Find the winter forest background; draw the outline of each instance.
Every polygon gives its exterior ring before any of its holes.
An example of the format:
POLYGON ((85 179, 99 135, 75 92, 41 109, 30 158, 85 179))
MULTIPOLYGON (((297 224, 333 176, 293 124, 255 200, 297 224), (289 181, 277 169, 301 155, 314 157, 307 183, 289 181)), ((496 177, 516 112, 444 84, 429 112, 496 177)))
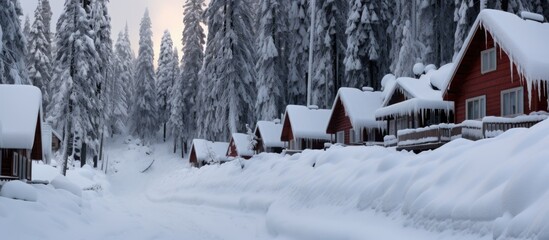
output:
POLYGON ((173 138, 175 149, 196 137, 227 142, 231 132, 246 132, 246 124, 253 126, 257 120, 272 120, 279 118, 288 104, 306 105, 308 76, 312 77, 312 103, 322 108, 330 108, 338 88, 371 86, 378 91, 384 75, 412 76, 412 66, 418 62, 440 66, 451 61, 461 47, 477 15, 482 8, 499 9, 517 14, 524 10, 539 13, 549 18, 549 0, 316 0, 313 14, 311 5, 313 0, 211 0, 206 7, 204 0, 184 0, 182 49, 175 49, 169 31, 164 32, 158 59, 154 59, 151 27, 153 23, 146 11, 139 26, 139 51, 133 54, 127 28, 113 42, 107 0, 66 0, 64 9, 57 23, 52 23, 52 13, 48 0, 40 0, 32 22, 23 19, 19 0, 0 0, 0 84, 32 84, 42 90, 45 119, 63 134, 66 148, 65 160, 73 154, 73 147, 89 153, 94 159, 101 158, 102 140, 115 134, 128 133, 150 142, 160 130, 164 139, 173 138), (309 74, 309 61, 312 61, 313 71, 309 74), (50 24, 55 24, 55 32, 50 32, 50 24), (316 23, 310 28, 313 15, 316 23))

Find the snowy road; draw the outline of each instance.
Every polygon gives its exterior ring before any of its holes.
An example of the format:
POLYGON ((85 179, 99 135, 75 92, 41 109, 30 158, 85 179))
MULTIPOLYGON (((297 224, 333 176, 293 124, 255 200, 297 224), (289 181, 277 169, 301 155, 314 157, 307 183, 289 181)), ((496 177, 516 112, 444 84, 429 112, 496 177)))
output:
MULTIPOLYGON (((152 190, 166 184, 165 177, 185 173, 181 161, 170 154, 167 146, 157 145, 150 159, 132 160, 142 158, 140 150, 127 151, 123 146, 112 148, 111 154, 119 156, 121 160, 118 164, 118 172, 109 176, 110 188, 103 196, 94 196, 92 191, 85 198, 90 200, 82 213, 83 224, 73 224, 66 233, 66 239, 194 239, 198 240, 245 239, 358 239, 481 239, 477 236, 470 236, 448 232, 433 232, 405 226, 409 224, 397 217, 387 216, 369 211, 347 212, 337 208, 324 207, 296 210, 280 204, 274 204, 265 211, 249 211, 213 203, 227 201, 215 193, 210 193, 197 197, 194 191, 178 193, 192 200, 177 199, 157 200, 152 190), (154 158, 158 159, 149 172, 142 174, 139 170, 154 158), (212 198, 205 201, 195 201, 203 198, 212 198)), ((487 235, 484 239, 490 239, 487 235)))
MULTIPOLYGON (((84 191, 81 199, 67 192, 55 189, 50 186, 39 186, 39 199, 37 203, 0 198, 0 231, 16 239, 80 239, 87 240, 104 239, 108 240, 121 239, 148 240, 156 239, 233 240, 273 239, 280 240, 329 240, 408 239, 415 240, 444 239, 453 240, 492 239, 491 233, 484 236, 466 234, 466 230, 457 232, 450 231, 442 224, 428 230, 398 213, 392 215, 346 203, 346 195, 331 195, 323 187, 319 189, 311 188, 299 189, 299 179, 273 184, 248 181, 239 165, 218 167, 214 166, 201 169, 188 169, 180 158, 171 153, 169 144, 154 145, 152 149, 129 144, 115 143, 107 150, 113 165, 106 177, 89 168, 72 170, 69 178, 78 183, 101 184, 103 191, 84 191), (154 158, 156 163, 145 173, 141 173, 154 158), (222 184, 204 176, 214 176, 227 184, 222 184), (295 184, 283 193, 280 186, 295 184), (247 185, 248 189, 245 193, 237 189, 247 185), (190 179, 203 179, 195 182, 190 179)), ((256 170, 261 176, 266 173, 262 168, 287 167, 274 161, 273 165, 264 165, 247 168, 248 176, 256 170)), ((301 177, 309 171, 307 167, 295 166, 282 172, 292 175, 288 170, 298 171, 301 177)), ((338 184, 334 191, 342 190, 338 184)), ((58 170, 49 167, 56 175, 58 170)), ((316 172, 321 173, 324 169, 318 168, 316 172)), ((301 161, 305 166, 307 160, 301 161)))

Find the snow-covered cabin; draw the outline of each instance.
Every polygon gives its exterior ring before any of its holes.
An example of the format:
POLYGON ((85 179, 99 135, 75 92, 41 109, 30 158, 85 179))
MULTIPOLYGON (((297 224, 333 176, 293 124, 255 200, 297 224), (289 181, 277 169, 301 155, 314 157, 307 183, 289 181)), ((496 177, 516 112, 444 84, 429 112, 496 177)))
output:
POLYGON ((323 149, 326 142, 330 142, 331 138, 329 134, 326 133, 326 127, 330 117, 330 110, 324 109, 318 109, 318 107, 314 106, 309 107, 297 105, 288 105, 285 112, 281 136, 281 140, 287 143, 286 146, 287 152, 300 151, 307 149, 323 149))
POLYGON ((331 135, 335 135, 335 142, 346 144, 374 144, 383 142, 383 133, 386 128, 386 121, 377 121, 375 117, 375 111, 381 107, 383 98, 383 92, 374 92, 372 88, 366 87, 361 90, 354 88, 340 88, 335 99, 332 109, 326 132, 331 135))
POLYGON ((234 158, 241 157, 239 158, 249 159, 255 154, 250 137, 249 135, 240 133, 233 133, 229 142, 229 143, 228 149, 226 149, 226 156, 229 157, 234 158))
POLYGON ((16 179, 25 180, 31 180, 32 176, 32 160, 43 160, 42 135, 42 116, 41 104, 42 95, 40 90, 34 86, 22 85, 0 85, 0 180, 12 180, 16 179))
POLYGON ((284 143, 281 140, 282 125, 279 119, 273 121, 258 121, 254 133, 257 140, 255 152, 259 153, 263 152, 276 153, 280 153, 284 147, 284 143))
POLYGON ((212 142, 207 140, 201 139, 193 139, 190 152, 189 161, 192 166, 196 167, 200 167, 209 164, 222 163, 227 161, 226 154, 229 144, 225 142, 212 142))
POLYGON ((436 70, 432 69, 420 76, 419 79, 404 77, 396 79, 394 83, 385 83, 391 89, 384 89, 385 94, 381 109, 376 110, 375 115, 377 120, 387 120, 388 135, 392 135, 397 136, 398 130, 421 128, 441 123, 448 123, 453 122, 454 103, 451 101, 445 101, 442 97, 442 92, 433 86, 432 82, 438 82, 443 81, 449 77, 452 68, 452 64, 447 64, 436 70))
POLYGON ((532 20, 523 19, 517 15, 506 12, 494 10, 483 10, 478 16, 462 48, 456 58, 456 63, 448 80, 439 82, 435 86, 442 90, 444 99, 455 103, 455 122, 459 123, 469 119, 481 120, 484 116, 491 116, 512 117, 523 114, 527 114, 538 111, 547 111, 547 83, 549 79, 549 23, 543 23, 532 20))

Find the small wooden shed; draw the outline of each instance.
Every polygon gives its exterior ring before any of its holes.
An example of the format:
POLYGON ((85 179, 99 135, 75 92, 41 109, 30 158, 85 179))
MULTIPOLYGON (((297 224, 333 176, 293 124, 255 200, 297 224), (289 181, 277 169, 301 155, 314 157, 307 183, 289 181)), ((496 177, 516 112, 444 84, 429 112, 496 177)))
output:
POLYGON ((42 95, 40 90, 34 86, 22 85, 0 85, 0 180, 32 180, 32 160, 43 160, 42 135, 42 116, 41 105, 42 95))
POLYGON ((333 105, 326 133, 335 135, 335 142, 350 145, 375 144, 383 144, 383 134, 386 128, 386 121, 377 121, 375 117, 375 111, 381 107, 383 98, 382 92, 374 92, 372 88, 364 88, 362 91, 354 88, 340 88, 333 105))
POLYGON ((285 112, 281 138, 282 141, 286 142, 286 146, 287 152, 298 152, 307 149, 323 149, 326 142, 331 142, 331 138, 329 134, 326 133, 326 127, 330 117, 330 110, 324 109, 319 109, 315 106, 305 107, 307 106, 292 105, 288 105, 285 112))
POLYGON ((257 140, 256 148, 255 149, 256 153, 268 152, 269 153, 281 153, 284 147, 284 143, 281 140, 282 125, 279 119, 274 120, 276 121, 258 121, 254 132, 257 140))
POLYGON ((227 157, 234 158, 241 157, 239 158, 250 159, 254 154, 254 150, 252 144, 251 146, 251 141, 253 141, 249 138, 251 137, 246 134, 238 133, 233 133, 231 138, 229 144, 226 154, 227 157))
POLYGON ((223 163, 227 161, 226 154, 229 143, 223 142, 212 142, 207 140, 201 139, 193 139, 190 152, 189 159, 190 164, 195 167, 201 167, 210 164, 223 163))

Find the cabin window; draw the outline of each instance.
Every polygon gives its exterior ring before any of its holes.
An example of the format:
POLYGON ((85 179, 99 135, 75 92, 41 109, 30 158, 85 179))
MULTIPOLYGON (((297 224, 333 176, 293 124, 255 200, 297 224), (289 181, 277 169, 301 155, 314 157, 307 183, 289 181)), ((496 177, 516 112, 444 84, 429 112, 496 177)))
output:
POLYGON ((496 49, 494 48, 490 48, 492 49, 485 50, 481 52, 481 73, 483 74, 494 71, 496 70, 497 66, 496 49))
POLYGON ((485 96, 481 96, 479 97, 471 98, 466 101, 466 119, 469 120, 478 120, 483 118, 486 114, 486 98, 485 96))
POLYGON ((18 167, 19 159, 19 154, 16 152, 14 152, 13 155, 12 173, 13 176, 17 176, 18 167))
POLYGON ((520 87, 519 88, 515 88, 507 90, 501 92, 501 110, 502 116, 515 116, 523 113, 524 100, 523 95, 523 89, 524 88, 520 87))
POLYGON ((336 133, 336 142, 338 143, 342 143, 343 145, 345 137, 345 133, 344 131, 340 131, 336 133))

